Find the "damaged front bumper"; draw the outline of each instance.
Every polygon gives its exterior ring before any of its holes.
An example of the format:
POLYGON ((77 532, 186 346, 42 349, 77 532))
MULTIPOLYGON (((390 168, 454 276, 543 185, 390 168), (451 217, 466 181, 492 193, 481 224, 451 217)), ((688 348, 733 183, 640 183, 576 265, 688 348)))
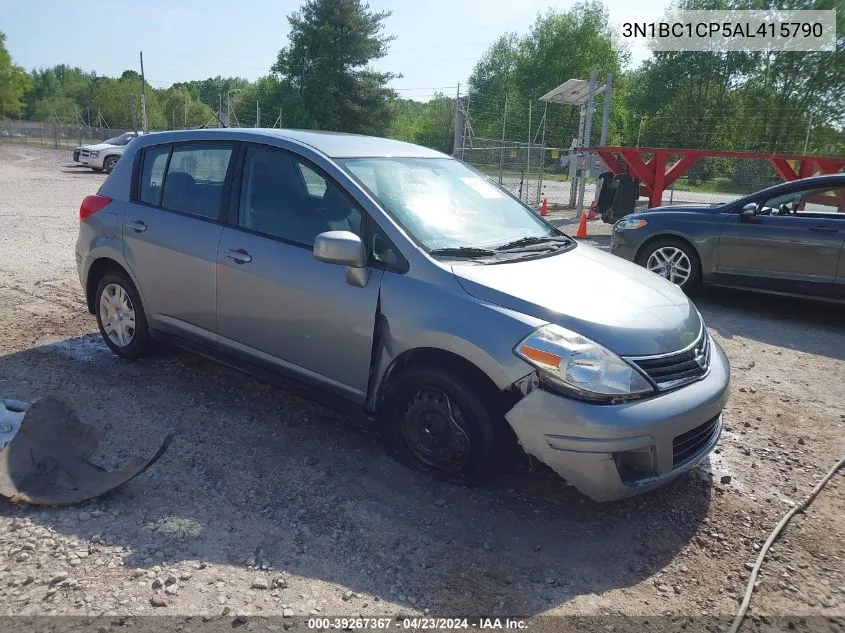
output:
POLYGON ((596 501, 611 501, 635 495, 661 486, 693 468, 709 454, 717 443, 722 431, 722 412, 728 397, 730 374, 728 359, 720 346, 713 340, 710 369, 702 380, 652 398, 613 405, 592 404, 564 397, 541 388, 531 391, 505 415, 525 452, 545 463, 581 492, 596 501))

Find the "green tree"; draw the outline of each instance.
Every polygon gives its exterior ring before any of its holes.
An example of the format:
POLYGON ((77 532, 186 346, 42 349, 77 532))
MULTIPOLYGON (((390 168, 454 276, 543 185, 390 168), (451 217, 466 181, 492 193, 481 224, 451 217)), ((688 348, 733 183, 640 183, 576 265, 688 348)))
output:
MULTIPOLYGON (((528 139, 529 106, 531 110, 531 136, 539 141, 537 130, 543 114, 538 98, 570 78, 586 79, 594 69, 602 79, 609 71, 616 76, 627 58, 612 48, 610 23, 605 6, 599 2, 590 0, 576 4, 565 12, 550 11, 538 16, 529 32, 525 35, 507 34, 498 39, 476 65, 470 78, 469 103, 473 130, 478 137, 500 138, 503 132, 508 140, 524 141, 528 139), (505 95, 507 95, 507 116, 505 116, 505 95)), ((577 130, 578 112, 574 107, 550 105, 546 111, 547 142, 568 145, 577 130)))
POLYGON ((57 122, 55 117, 58 117, 58 121, 67 126, 74 125, 79 122, 79 109, 77 103, 69 97, 59 96, 54 96, 38 100, 35 104, 34 112, 34 116, 37 120, 47 122, 57 122))
POLYGON ((452 154, 454 138, 453 132, 455 108, 455 100, 440 93, 435 93, 434 97, 426 104, 422 114, 419 118, 415 127, 414 136, 414 142, 448 154, 452 154))
POLYGON ((301 9, 288 17, 290 27, 289 44, 279 52, 276 62, 271 68, 299 94, 304 118, 302 124, 311 128, 386 135, 391 128, 393 112, 389 104, 397 95, 386 85, 396 75, 377 72, 368 67, 369 62, 386 56, 388 44, 394 38, 383 34, 383 21, 391 12, 371 12, 368 4, 358 0, 308 0, 301 9))
POLYGON ((408 142, 415 142, 415 134, 419 119, 425 111, 426 107, 425 103, 410 99, 397 98, 390 105, 392 112, 392 127, 389 135, 391 138, 408 142))
POLYGON ((719 9, 840 9, 837 13, 837 50, 833 52, 658 52, 633 74, 627 98, 629 113, 626 119, 625 140, 632 145, 639 134, 642 145, 727 149, 769 152, 802 152, 809 124, 818 133, 811 135, 808 151, 826 151, 825 147, 837 147, 832 129, 844 124, 842 106, 845 99, 845 14, 841 0, 679 0, 672 8, 686 10, 719 9))
POLYGON ((13 63, 11 56, 5 46, 6 35, 0 31, 0 111, 3 117, 12 116, 20 116, 24 107, 24 96, 30 85, 30 77, 23 68, 13 63))

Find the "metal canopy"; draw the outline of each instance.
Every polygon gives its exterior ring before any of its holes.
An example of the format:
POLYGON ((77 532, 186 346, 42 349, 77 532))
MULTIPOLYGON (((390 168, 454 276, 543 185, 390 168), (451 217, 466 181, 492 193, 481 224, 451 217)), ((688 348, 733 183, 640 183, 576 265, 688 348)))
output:
MULTIPOLYGON (((586 105, 589 98, 589 81, 577 79, 570 79, 539 98, 540 101, 579 106, 586 105)), ((600 94, 604 89, 603 85, 596 90, 596 94, 600 94)))

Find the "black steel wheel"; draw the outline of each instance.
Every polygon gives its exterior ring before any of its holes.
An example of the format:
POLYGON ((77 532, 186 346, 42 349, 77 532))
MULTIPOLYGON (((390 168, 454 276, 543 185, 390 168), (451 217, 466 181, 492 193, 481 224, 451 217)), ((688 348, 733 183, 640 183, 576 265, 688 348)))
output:
POLYGON ((460 377, 435 367, 418 367, 403 372, 391 386, 380 416, 385 438, 394 456, 407 466, 436 478, 471 485, 481 482, 491 474, 497 447, 497 438, 491 413, 482 401, 481 395, 460 377))

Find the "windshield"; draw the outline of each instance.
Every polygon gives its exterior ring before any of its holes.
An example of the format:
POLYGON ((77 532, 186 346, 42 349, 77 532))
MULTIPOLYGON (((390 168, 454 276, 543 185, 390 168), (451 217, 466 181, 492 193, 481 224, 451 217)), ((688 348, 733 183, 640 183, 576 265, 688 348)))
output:
POLYGON ((126 133, 117 137, 113 137, 102 142, 106 144, 118 146, 128 145, 127 144, 136 137, 133 133, 126 133))
POLYGON ((458 161, 446 158, 356 158, 343 161, 348 171, 381 202, 385 209, 428 251, 471 247, 476 248, 493 249, 523 238, 557 236, 561 234, 518 201, 458 161))

